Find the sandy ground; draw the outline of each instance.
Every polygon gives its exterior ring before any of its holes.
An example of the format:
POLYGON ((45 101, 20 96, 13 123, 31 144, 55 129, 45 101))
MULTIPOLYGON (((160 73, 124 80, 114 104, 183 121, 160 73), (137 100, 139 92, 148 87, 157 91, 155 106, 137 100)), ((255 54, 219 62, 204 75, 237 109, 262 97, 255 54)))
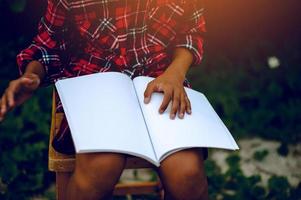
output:
MULTIPOLYGON (((273 175, 283 176, 287 177, 291 185, 296 186, 301 182, 301 144, 293 145, 289 146, 289 154, 286 156, 282 156, 277 153, 277 149, 281 144, 278 142, 265 140, 258 138, 252 139, 245 139, 238 141, 240 149, 238 152, 241 158, 241 167, 245 175, 248 176, 257 174, 261 175, 262 182, 265 186, 269 177, 273 175), (261 151, 266 149, 269 153, 262 161, 258 161, 253 158, 254 153, 257 151, 261 151)), ((225 158, 232 152, 220 150, 213 150, 210 155, 211 159, 215 161, 221 168, 223 172, 227 170, 227 165, 225 162, 225 158)))
POLYGON ((121 182, 128 182, 145 181, 151 181, 154 175, 155 176, 156 176, 154 171, 151 169, 140 169, 134 170, 126 169, 128 170, 124 170, 120 179, 121 182))

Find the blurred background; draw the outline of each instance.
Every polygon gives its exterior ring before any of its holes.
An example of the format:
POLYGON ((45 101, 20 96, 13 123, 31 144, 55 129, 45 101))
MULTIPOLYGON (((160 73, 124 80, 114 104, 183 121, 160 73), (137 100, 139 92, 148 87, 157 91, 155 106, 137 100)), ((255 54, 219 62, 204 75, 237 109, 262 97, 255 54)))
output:
MULTIPOLYGON (((210 150, 210 154, 206 164, 211 199, 273 199, 278 200, 287 199, 296 200, 301 198, 301 83, 301 23, 300 0, 234 0, 230 1, 208 0, 205 3, 206 9, 207 33, 205 37, 205 53, 203 63, 199 66, 195 66, 190 70, 189 75, 193 88, 203 92, 208 98, 216 110, 239 143, 241 149, 236 152, 217 150, 210 150)), ((47 172, 48 146, 51 106, 51 87, 39 90, 33 98, 9 114, 4 122, 0 124, 0 199, 54 199, 54 174, 47 172)), ((18 72, 15 58, 18 52, 29 45, 37 30, 37 24, 46 7, 46 0, 0 0, 0 94, 4 91, 9 81, 18 77, 18 72)), ((145 176, 135 172, 133 177, 137 179, 145 176)), ((135 199, 149 199, 152 197, 140 196, 135 199)))

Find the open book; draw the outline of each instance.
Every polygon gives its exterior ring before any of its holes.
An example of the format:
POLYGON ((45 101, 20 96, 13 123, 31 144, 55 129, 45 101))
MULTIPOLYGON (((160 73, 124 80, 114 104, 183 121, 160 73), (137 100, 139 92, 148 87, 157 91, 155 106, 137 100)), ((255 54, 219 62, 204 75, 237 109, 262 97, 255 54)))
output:
POLYGON ((154 79, 150 77, 140 76, 133 79, 122 73, 116 72, 104 72, 72 78, 57 81, 55 85, 61 100, 71 132, 75 147, 77 153, 100 152, 115 152, 124 153, 140 157, 145 159, 159 167, 161 161, 168 156, 173 153, 183 149, 197 147, 211 147, 235 150, 239 148, 232 136, 203 94, 194 90, 185 87, 186 92, 191 102, 192 114, 185 114, 184 119, 180 119, 177 117, 172 121, 169 116, 171 107, 171 102, 164 113, 160 114, 158 111, 163 99, 163 93, 152 93, 151 100, 148 104, 144 104, 144 92, 148 83, 154 79))

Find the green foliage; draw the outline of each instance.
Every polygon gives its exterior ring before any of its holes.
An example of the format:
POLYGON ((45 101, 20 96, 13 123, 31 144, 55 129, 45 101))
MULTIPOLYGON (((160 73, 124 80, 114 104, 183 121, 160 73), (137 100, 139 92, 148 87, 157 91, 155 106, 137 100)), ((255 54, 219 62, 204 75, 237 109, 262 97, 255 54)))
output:
MULTIPOLYGON (((236 137, 249 137, 258 136, 283 142, 277 151, 282 155, 288 155, 288 144, 300 142, 301 132, 301 89, 300 76, 301 72, 300 63, 301 53, 300 49, 299 34, 296 41, 292 38, 284 41, 278 47, 273 45, 273 41, 256 39, 255 35, 244 40, 241 34, 231 30, 231 34, 236 34, 235 43, 230 46, 229 51, 213 47, 212 42, 205 47, 205 57, 202 65, 190 71, 189 76, 194 88, 205 93, 208 98, 227 126, 236 137), (266 62, 267 57, 272 55, 278 57, 281 64, 278 68, 270 69, 266 62), (237 48, 239 49, 232 56, 230 51, 237 48)), ((51 88, 40 90, 32 99, 9 115, 5 121, 0 124, 0 199, 27 199, 37 193, 42 193, 54 179, 47 170, 47 158, 50 117, 51 88)), ((269 180, 268 187, 265 188, 259 184, 261 177, 257 175, 246 177, 239 166, 239 157, 235 154, 227 159, 229 169, 223 174, 220 169, 213 161, 209 160, 206 163, 211 199, 254 199, 273 199, 277 200, 284 199, 298 200, 301 196, 301 183, 297 188, 292 188, 284 177, 273 177, 269 180)), ((32 38, 24 38, 20 37, 0 42, 0 93, 2 93, 9 81, 18 76, 15 57, 19 51, 28 45, 32 38)), ((18 14, 23 11, 28 2, 27 0, 0 0, 0 8, 18 14)), ((263 151, 254 153, 254 159, 263 160, 267 153, 263 151)), ((12 29, 20 32, 26 30, 12 29)), ((13 20, 15 24, 19 20, 13 20)), ((19 27, 18 23, 15 27, 19 27)))
POLYGON ((278 154, 283 156, 287 156, 289 152, 288 145, 287 143, 282 143, 277 150, 278 154))
POLYGON ((274 176, 270 178, 268 182, 268 186, 270 190, 268 196, 269 199, 281 200, 288 199, 290 194, 290 186, 286 178, 284 177, 280 177, 274 176))
POLYGON ((50 102, 46 103, 44 98, 51 98, 49 91, 45 90, 39 92, 37 96, 33 98, 22 107, 17 109, 11 114, 7 118, 0 126, 0 149, 1 153, 0 166, 0 175, 3 186, 0 196, 1 199, 24 199, 29 195, 40 191, 46 188, 53 179, 49 179, 50 177, 47 171, 47 163, 48 147, 47 143, 49 135, 50 102))
POLYGON ((28 0, 0 0, 0 4, 3 3, 7 3, 9 8, 12 9, 10 10, 16 13, 19 13, 24 11, 27 1, 28 0))
POLYGON ((270 152, 266 149, 260 151, 256 151, 253 156, 254 159, 258 161, 262 161, 268 154, 270 152))
MULTIPOLYGON (((0 199, 15 199, 19 200, 26 199, 30 196, 43 190, 49 186, 49 184, 53 182, 53 178, 47 170, 48 154, 48 145, 51 105, 51 88, 45 88, 37 92, 33 98, 22 106, 15 109, 12 113, 8 114, 7 118, 0 124, 0 150, 1 154, 0 161, 0 199)), ((10 80, 16 77, 18 73, 15 61, 16 50, 21 41, 9 42, 5 47, 3 44, 0 50, 0 64, 5 67, 1 69, 0 74, 1 77, 0 88, 1 95, 10 80)))
MULTIPOLYGON (((269 68, 266 62, 252 54, 252 59, 234 63, 231 59, 221 55, 217 55, 213 58, 206 56, 200 69, 196 68, 189 73, 192 85, 196 89, 205 93, 207 97, 232 133, 237 137, 246 136, 250 137, 259 136, 268 139, 280 141, 288 144, 293 143, 298 143, 301 139, 301 82, 300 76, 301 72, 300 63, 300 52, 294 52, 295 49, 290 48, 283 50, 286 57, 280 56, 281 64, 278 68, 273 69, 269 68)), ((253 45, 247 48, 260 48, 253 45)))
POLYGON ((213 162, 215 161, 208 160, 205 165, 208 177, 210 199, 237 200, 261 200, 265 199, 282 200, 296 200, 300 199, 300 195, 301 189, 300 184, 298 187, 294 188, 290 185, 285 177, 281 177, 273 176, 268 180, 268 185, 266 188, 260 184, 261 178, 259 175, 253 175, 248 177, 244 175, 240 167, 240 157, 236 154, 231 154, 226 160, 228 166, 228 170, 224 173, 221 173, 220 168, 213 162))

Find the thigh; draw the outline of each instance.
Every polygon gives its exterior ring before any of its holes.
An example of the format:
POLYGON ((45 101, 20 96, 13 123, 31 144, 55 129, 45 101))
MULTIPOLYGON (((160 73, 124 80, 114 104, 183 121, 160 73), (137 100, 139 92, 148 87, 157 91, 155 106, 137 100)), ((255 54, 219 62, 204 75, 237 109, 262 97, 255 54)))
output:
POLYGON ((76 159, 76 166, 81 165, 92 164, 99 165, 114 164, 118 165, 122 165, 125 163, 126 159, 126 155, 119 153, 100 152, 98 153, 84 153, 76 154, 75 161, 76 159))
POLYGON ((125 166, 126 161, 126 157, 124 154, 114 153, 84 153, 82 154, 76 154, 76 156, 75 173, 79 173, 88 177, 91 176, 96 177, 94 178, 101 176, 101 177, 116 176, 117 179, 120 175, 125 166))
POLYGON ((76 158, 75 169, 68 184, 68 199, 108 199, 111 195, 114 189, 114 187, 118 181, 125 165, 126 156, 122 154, 112 153, 86 153, 84 154, 76 154, 76 158))

